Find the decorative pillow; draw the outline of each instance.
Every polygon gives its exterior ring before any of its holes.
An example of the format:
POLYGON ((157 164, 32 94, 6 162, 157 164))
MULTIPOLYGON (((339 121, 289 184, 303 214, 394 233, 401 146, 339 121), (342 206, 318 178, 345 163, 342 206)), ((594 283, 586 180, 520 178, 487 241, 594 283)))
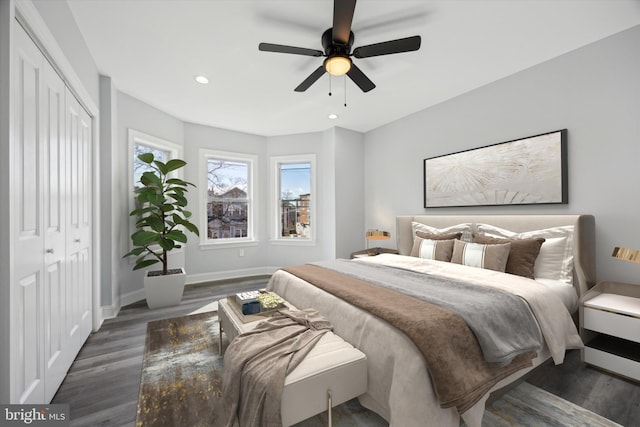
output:
POLYGON ((411 252, 411 256, 427 259, 449 262, 452 256, 454 243, 454 239, 442 240, 424 239, 417 236, 415 237, 413 247, 411 252))
POLYGON ((523 232, 519 233, 486 224, 477 224, 477 229, 479 233, 487 236, 509 238, 513 239, 526 238, 545 238, 545 242, 542 245, 534 266, 534 277, 560 280, 570 285, 573 285, 573 244, 574 226, 562 226, 545 229, 523 232))
POLYGON ((460 239, 462 235, 461 232, 441 234, 429 233, 424 232, 419 230, 415 232, 416 236, 424 239, 439 240, 445 240, 460 239))
POLYGON ((542 245, 545 241, 545 238, 525 239, 509 239, 497 238, 481 235, 474 235, 473 239, 474 243, 487 244, 499 244, 510 243, 511 245, 507 262, 505 272, 533 279, 534 277, 534 266, 542 245))
POLYGON ((494 270, 504 272, 509 254, 511 243, 486 245, 475 243, 463 242, 459 240, 454 240, 454 247, 451 262, 470 266, 494 270))
POLYGON ((412 235, 415 236, 417 231, 425 233, 440 235, 450 233, 462 233, 461 239, 464 241, 471 242, 472 234, 472 223, 463 223, 440 229, 416 222, 412 222, 412 235))

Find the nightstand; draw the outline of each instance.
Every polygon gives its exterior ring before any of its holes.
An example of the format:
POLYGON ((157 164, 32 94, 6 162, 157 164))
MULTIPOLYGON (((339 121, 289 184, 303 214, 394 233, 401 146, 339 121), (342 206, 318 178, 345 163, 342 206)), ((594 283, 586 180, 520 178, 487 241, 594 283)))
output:
POLYGON ((583 296, 580 307, 580 333, 586 347, 582 350, 582 358, 585 363, 598 367, 636 381, 640 381, 640 285, 636 285, 614 282, 600 282, 583 296))
POLYGON ((397 250, 378 247, 372 248, 354 252, 350 254, 351 259, 360 257, 373 256, 378 255, 384 253, 398 254, 399 252, 397 250))

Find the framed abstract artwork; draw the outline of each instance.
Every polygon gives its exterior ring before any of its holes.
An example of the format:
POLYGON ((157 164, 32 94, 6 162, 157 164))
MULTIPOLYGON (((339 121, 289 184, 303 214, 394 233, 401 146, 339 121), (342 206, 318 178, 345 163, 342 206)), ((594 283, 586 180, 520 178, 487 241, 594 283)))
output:
POLYGON ((424 208, 544 204, 568 204, 567 161, 567 129, 556 131, 460 152, 424 159, 424 208))

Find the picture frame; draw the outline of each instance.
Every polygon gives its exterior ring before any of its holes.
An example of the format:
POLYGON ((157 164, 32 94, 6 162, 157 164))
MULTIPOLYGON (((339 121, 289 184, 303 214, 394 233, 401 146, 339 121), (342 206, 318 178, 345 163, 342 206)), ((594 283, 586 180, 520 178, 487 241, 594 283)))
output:
POLYGON ((439 156, 424 159, 424 208, 546 204, 568 204, 567 143, 567 128, 555 131, 439 156))

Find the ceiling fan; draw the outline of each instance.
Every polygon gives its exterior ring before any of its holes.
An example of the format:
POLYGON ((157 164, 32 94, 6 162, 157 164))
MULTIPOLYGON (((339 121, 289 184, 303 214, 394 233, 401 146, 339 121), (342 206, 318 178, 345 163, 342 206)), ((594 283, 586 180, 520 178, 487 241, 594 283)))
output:
POLYGON ((375 84, 353 63, 351 57, 364 58, 414 51, 420 49, 421 39, 420 35, 357 47, 351 51, 354 40, 354 34, 351 30, 352 21, 355 8, 356 0, 334 0, 333 27, 326 30, 321 37, 321 41, 324 51, 312 49, 267 43, 259 43, 259 51, 283 53, 319 57, 326 57, 323 64, 310 74, 300 85, 295 88, 295 92, 304 92, 326 72, 336 76, 347 75, 363 92, 367 92, 375 88, 375 84))

